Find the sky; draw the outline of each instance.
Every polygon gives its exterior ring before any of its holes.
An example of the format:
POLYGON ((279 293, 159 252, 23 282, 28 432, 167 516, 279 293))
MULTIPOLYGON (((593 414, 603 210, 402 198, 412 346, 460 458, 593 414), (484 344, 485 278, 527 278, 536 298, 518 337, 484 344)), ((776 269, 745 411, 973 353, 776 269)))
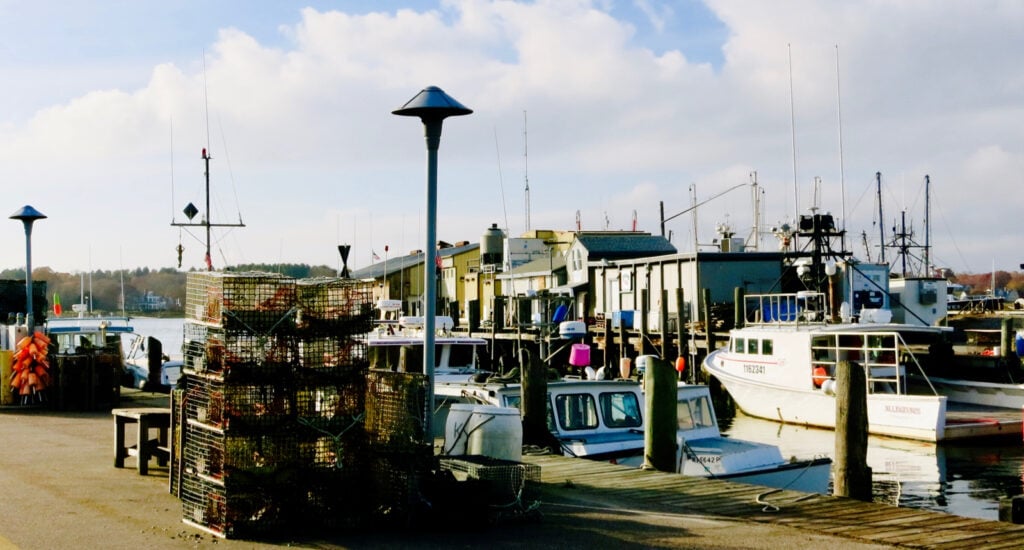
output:
MULTIPOLYGON (((338 244, 352 245, 349 268, 425 248, 426 156, 421 121, 391 113, 427 86, 435 85, 475 112, 445 120, 438 158, 437 237, 447 242, 478 241, 492 223, 516 237, 529 229, 638 230, 660 234, 663 207, 667 237, 683 252, 711 244, 724 224, 744 238, 754 231, 753 180, 760 191, 763 228, 778 227, 815 207, 833 214, 847 233, 846 247, 861 259, 878 260, 881 242, 902 219, 918 244, 931 243, 931 264, 961 273, 1020 270, 1024 171, 1024 4, 1014 0, 946 1, 536 0, 287 1, 283 0, 27 2, 0 0, 0 187, 9 213, 29 204, 49 217, 33 224, 32 265, 62 271, 178 267, 176 247, 184 246, 181 269, 204 268, 205 236, 202 228, 173 226, 183 223, 245 224, 212 230, 213 267, 251 263, 300 263, 340 267, 338 244), (203 148, 210 150, 210 213, 206 213, 203 148), (201 212, 191 223, 182 211, 191 201, 201 212)), ((26 239, 19 221, 0 225, 6 268, 24 267, 26 239)), ((776 251, 778 242, 768 234, 760 248, 776 251)))

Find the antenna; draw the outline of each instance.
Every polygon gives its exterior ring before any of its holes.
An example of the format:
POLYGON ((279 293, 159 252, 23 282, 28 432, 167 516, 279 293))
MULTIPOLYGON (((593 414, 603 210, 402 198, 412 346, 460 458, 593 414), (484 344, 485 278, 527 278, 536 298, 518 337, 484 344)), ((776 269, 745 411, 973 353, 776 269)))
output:
MULTIPOLYGON (((183 210, 189 221, 181 223, 172 220, 171 226, 184 227, 205 227, 205 261, 208 271, 213 271, 211 251, 211 227, 245 227, 240 218, 238 223, 234 224, 213 223, 210 206, 210 179, 209 162, 212 157, 209 153, 209 121, 208 98, 206 91, 205 52, 204 55, 204 100, 206 115, 207 147, 202 149, 201 157, 204 161, 205 193, 205 210, 199 223, 192 223, 193 218, 200 212, 191 201, 183 210)), ((179 255, 183 249, 179 242, 179 255)))
POLYGON ((494 132, 496 153, 498 172, 499 186, 501 194, 502 203, 505 223, 504 227, 506 232, 508 231, 508 217, 504 192, 502 173, 500 155, 500 149, 498 146, 498 137, 495 125, 494 132))
POLYGON ((761 230, 763 223, 763 214, 761 210, 761 190, 757 181, 757 171, 750 172, 752 194, 753 226, 750 235, 747 240, 748 242, 747 246, 755 250, 760 250, 761 230), (752 246, 748 243, 752 242, 752 246))
POLYGON ((884 227, 885 225, 883 214, 883 210, 881 188, 881 173, 876 171, 876 179, 879 221, 880 239, 881 252, 880 259, 880 263, 887 264, 885 253, 885 244, 886 244, 884 227))
POLYGON ((924 223, 925 239, 925 243, 923 252, 924 276, 931 276, 930 255, 930 236, 931 232, 930 225, 931 221, 930 204, 930 177, 926 173, 925 178, 925 218, 924 223))
POLYGON ((841 250, 846 250, 845 243, 846 225, 846 203, 844 162, 841 105, 840 69, 839 60, 839 48, 836 44, 836 73, 837 95, 837 111, 838 127, 839 149, 840 173, 842 215, 841 238, 840 237, 841 250))
POLYGON ((530 231, 531 227, 530 212, 531 208, 530 203, 530 192, 528 176, 527 131, 527 113, 525 109, 523 112, 524 118, 523 141, 524 139, 524 162, 525 204, 525 225, 526 231, 530 231))
POLYGON ((798 185, 796 140, 795 121, 795 107, 793 87, 793 78, 792 63, 791 44, 787 44, 789 63, 790 96, 791 104, 791 124, 792 146, 792 152, 794 195, 795 204, 794 205, 794 219, 799 219, 799 204, 798 185))

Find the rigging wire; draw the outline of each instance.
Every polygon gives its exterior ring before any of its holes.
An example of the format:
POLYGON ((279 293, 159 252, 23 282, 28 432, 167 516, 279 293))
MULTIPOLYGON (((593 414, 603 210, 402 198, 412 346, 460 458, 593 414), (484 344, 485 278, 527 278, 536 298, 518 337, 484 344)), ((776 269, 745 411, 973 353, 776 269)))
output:
POLYGON ((501 163, 500 154, 500 149, 498 146, 498 140, 496 126, 495 126, 494 131, 496 155, 498 171, 498 177, 505 223, 504 226, 506 234, 508 233, 509 227, 507 209, 503 184, 501 163))

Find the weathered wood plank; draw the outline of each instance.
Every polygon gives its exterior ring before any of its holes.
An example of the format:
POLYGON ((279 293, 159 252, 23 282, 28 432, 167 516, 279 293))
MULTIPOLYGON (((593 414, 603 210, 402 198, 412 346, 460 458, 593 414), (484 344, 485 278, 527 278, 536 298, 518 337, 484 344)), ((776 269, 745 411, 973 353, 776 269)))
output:
POLYGON ((650 510, 672 508, 682 511, 775 524, 883 544, 893 544, 918 548, 968 548, 975 550, 1024 547, 1024 526, 978 519, 825 495, 808 495, 790 490, 774 492, 769 488, 714 479, 687 477, 678 474, 636 469, 608 463, 551 455, 526 455, 523 460, 541 466, 541 483, 556 487, 567 484, 592 492, 606 493, 608 498, 624 506, 650 510))

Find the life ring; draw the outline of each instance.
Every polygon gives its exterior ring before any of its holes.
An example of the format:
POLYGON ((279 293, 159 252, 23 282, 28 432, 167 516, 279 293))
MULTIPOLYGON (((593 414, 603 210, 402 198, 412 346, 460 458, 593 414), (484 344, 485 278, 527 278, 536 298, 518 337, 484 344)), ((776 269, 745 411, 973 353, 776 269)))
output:
POLYGON ((825 381, 829 379, 828 372, 824 367, 818 366, 813 369, 812 379, 815 387, 820 388, 825 381))

